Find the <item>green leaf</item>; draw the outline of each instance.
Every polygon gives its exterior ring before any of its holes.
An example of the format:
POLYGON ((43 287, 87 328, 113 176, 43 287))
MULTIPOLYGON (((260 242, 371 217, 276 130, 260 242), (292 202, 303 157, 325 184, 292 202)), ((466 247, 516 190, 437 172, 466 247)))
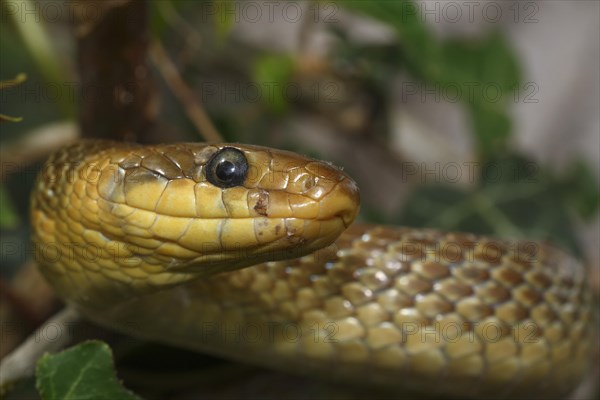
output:
POLYGON ((480 154, 482 159, 486 159, 493 156, 498 153, 502 153, 508 149, 508 140, 510 136, 512 126, 512 122, 505 110, 501 108, 494 108, 479 104, 474 104, 469 107, 471 111, 474 133, 476 137, 480 154))
POLYGON ((475 43, 460 41, 448 41, 443 43, 444 59, 443 63, 445 71, 440 78, 442 87, 453 85, 458 86, 462 95, 462 100, 468 104, 472 116, 474 132, 480 152, 485 157, 506 148, 512 127, 508 113, 508 105, 518 87, 520 79, 520 70, 515 56, 504 37, 498 33, 492 33, 484 41, 475 43))
MULTIPOLYGON (((235 13, 222 11, 214 12, 214 21, 216 30, 217 38, 222 42, 228 37, 230 33, 234 26, 235 18, 235 13)), ((233 0, 221 0, 218 5, 218 10, 230 10, 235 9, 235 5, 233 0)))
POLYGON ((155 37, 162 37, 169 27, 173 25, 177 19, 181 17, 182 10, 186 5, 187 2, 182 0, 172 0, 168 2, 149 2, 148 4, 150 17, 149 22, 150 30, 155 37))
POLYGON ((600 203, 600 188, 597 179, 589 166, 582 161, 577 161, 571 166, 568 171, 562 179, 563 192, 563 196, 566 202, 572 206, 579 214, 583 218, 592 218, 598 211, 600 203))
POLYGON ((294 70, 294 63, 292 58, 286 55, 267 55, 257 59, 254 65, 253 72, 253 79, 259 87, 259 90, 262 95, 261 97, 267 106, 276 114, 284 114, 288 108, 288 103, 286 98, 286 94, 289 88, 288 85, 294 70))
POLYGON ((4 186, 0 185, 0 228, 7 229, 13 229, 17 227, 19 223, 19 218, 10 199, 5 190, 4 186))
POLYGON ((38 360, 36 371, 36 386, 43 400, 139 400, 140 398, 123 387, 115 375, 111 350, 107 344, 99 341, 88 341, 56 354, 46 354, 38 360))

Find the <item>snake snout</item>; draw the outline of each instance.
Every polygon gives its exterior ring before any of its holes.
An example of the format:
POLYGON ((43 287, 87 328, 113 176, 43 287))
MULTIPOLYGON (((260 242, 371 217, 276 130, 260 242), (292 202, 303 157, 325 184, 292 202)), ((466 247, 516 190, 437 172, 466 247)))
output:
POLYGON ((320 212, 319 219, 325 219, 340 218, 346 228, 354 221, 359 211, 360 199, 358 186, 351 178, 344 176, 334 187, 328 195, 323 198, 320 203, 320 212))
POLYGON ((319 203, 319 208, 317 220, 330 220, 338 218, 342 221, 345 228, 349 226, 354 220, 358 214, 360 203, 360 199, 358 185, 340 168, 326 162, 312 162, 306 166, 306 171, 313 176, 312 182, 318 183, 310 191, 309 196, 319 203))

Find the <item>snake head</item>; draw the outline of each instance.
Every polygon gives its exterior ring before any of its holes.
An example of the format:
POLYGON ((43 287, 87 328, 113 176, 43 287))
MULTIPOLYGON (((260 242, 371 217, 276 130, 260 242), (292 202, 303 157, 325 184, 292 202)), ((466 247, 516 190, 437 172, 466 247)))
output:
POLYGON ((160 287, 192 278, 270 261, 299 257, 331 244, 356 217, 359 206, 358 186, 338 167, 288 152, 262 147, 233 144, 178 144, 147 146, 101 141, 83 141, 60 151, 49 160, 39 178, 33 198, 32 214, 35 244, 40 245, 71 243, 68 256, 52 262, 42 259, 39 263, 60 274, 71 268, 121 281, 129 285, 160 287))

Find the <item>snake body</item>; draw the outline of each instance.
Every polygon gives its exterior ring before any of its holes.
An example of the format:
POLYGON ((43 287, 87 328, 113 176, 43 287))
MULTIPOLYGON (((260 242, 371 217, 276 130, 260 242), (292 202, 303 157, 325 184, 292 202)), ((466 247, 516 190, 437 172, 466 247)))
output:
POLYGON ((33 241, 41 270, 63 299, 97 322, 133 335, 274 368, 311 373, 332 380, 381 386, 407 392, 462 397, 557 397, 571 392, 586 371, 594 344, 592 297, 582 266, 567 254, 547 244, 505 240, 420 229, 351 224, 358 212, 359 202, 357 185, 337 167, 287 152, 247 145, 179 144, 148 146, 101 141, 81 141, 54 153, 40 173, 32 198, 33 241), (241 180, 218 181, 237 160, 247 166, 241 180))

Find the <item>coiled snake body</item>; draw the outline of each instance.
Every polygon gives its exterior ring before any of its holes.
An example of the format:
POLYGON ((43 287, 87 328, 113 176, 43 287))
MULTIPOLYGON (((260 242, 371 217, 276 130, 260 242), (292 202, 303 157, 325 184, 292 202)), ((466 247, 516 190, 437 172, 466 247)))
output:
POLYGON ((134 335, 275 368, 311 372, 330 379, 399 388, 412 392, 465 397, 560 396, 572 390, 586 370, 593 344, 591 296, 582 267, 561 250, 537 243, 504 241, 467 234, 380 226, 351 225, 359 209, 357 185, 336 167, 289 153, 260 147, 240 145, 177 144, 148 147, 103 141, 82 141, 55 152, 40 173, 32 199, 33 239, 42 272, 66 301, 97 322, 134 335))

